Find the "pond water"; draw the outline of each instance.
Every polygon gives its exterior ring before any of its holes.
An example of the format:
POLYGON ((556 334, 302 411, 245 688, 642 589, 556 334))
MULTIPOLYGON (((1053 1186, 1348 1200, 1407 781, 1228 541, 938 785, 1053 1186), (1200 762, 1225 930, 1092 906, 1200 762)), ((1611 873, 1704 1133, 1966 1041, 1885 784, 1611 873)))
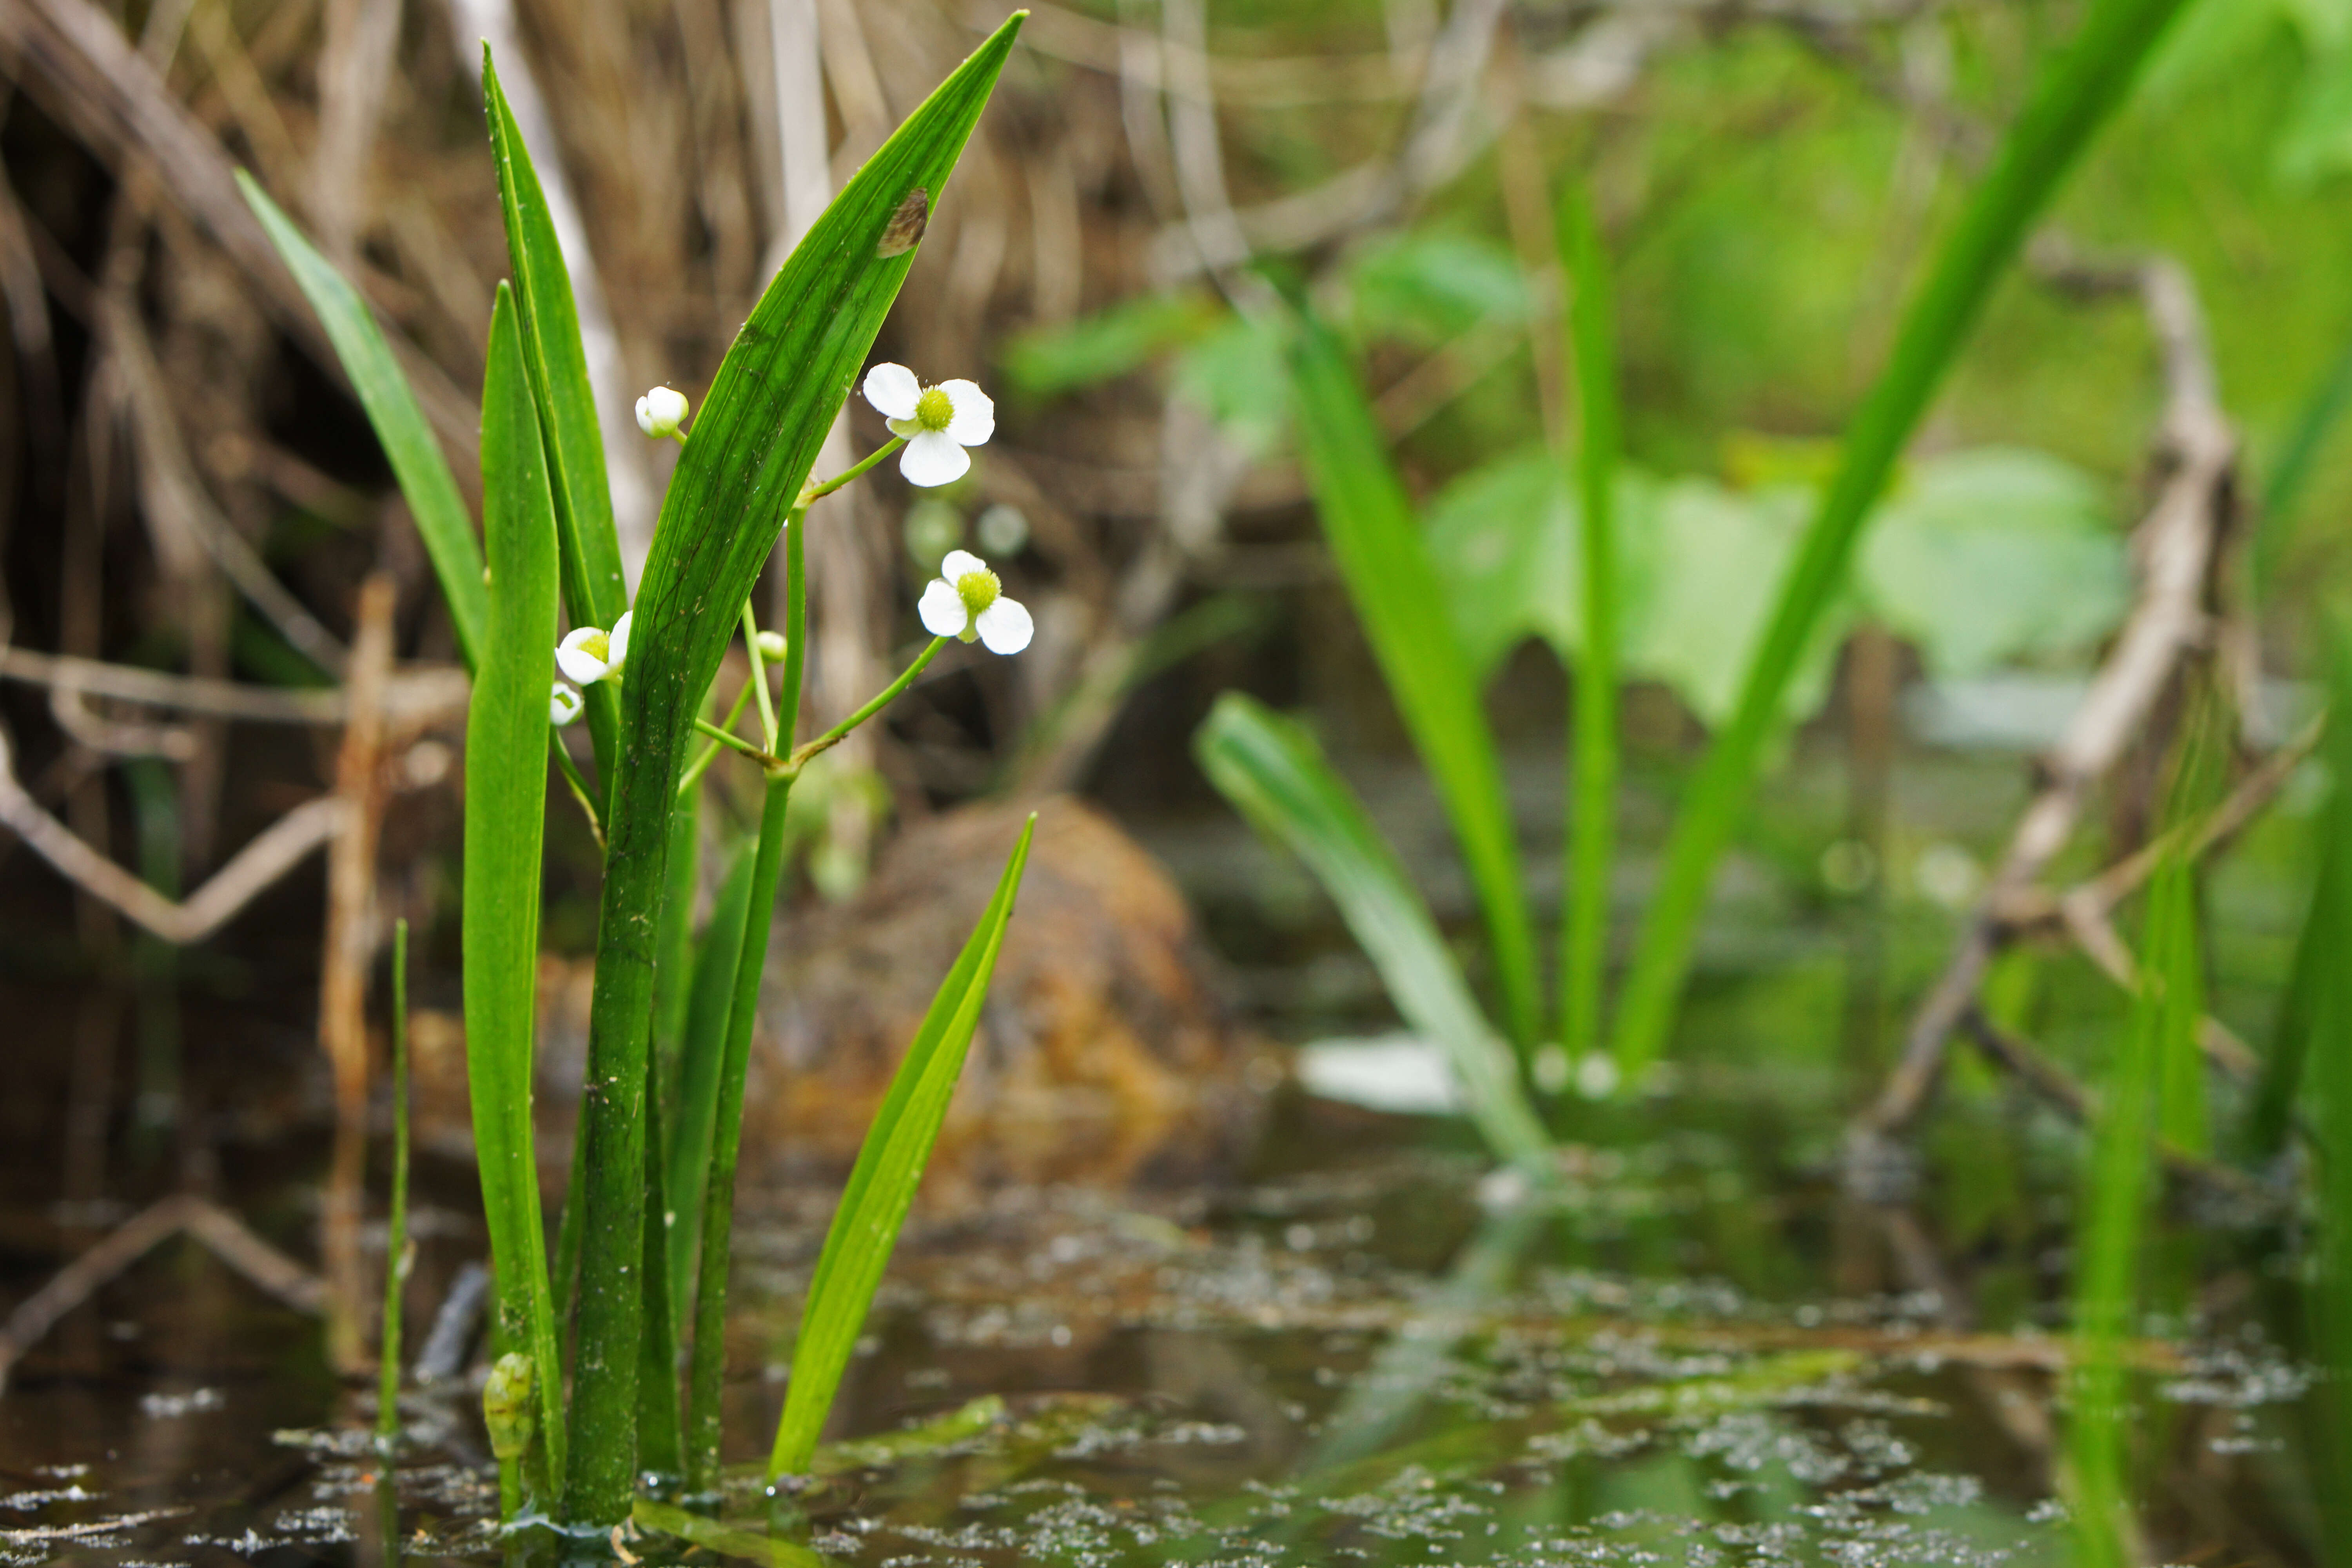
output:
MULTIPOLYGON (((1490 1173, 1460 1125, 1277 1094, 1255 1165, 1223 1188, 1171 1194, 1005 1191, 958 1215, 917 1215, 851 1371, 800 1537, 828 1561, 879 1568, 1014 1564, 1752 1565, 2061 1564, 2072 1552, 2054 1479, 2065 1427, 2060 1384, 2080 1134, 2017 1089, 1960 1062, 1927 1138, 1926 1178, 1912 1205, 1874 1207, 1842 1195, 1835 1179, 1841 1129, 1859 1090, 1850 1041, 1854 994, 1904 994, 1948 942, 1950 917, 1896 900, 1844 912, 1753 862, 1732 869, 1686 1032, 1712 1042, 1631 1106, 1581 1109, 1549 1191, 1490 1173)), ((162 1247, 28 1350, 0 1396, 0 1562, 495 1562, 494 1489, 474 1388, 458 1382, 404 1396, 407 1439, 388 1476, 372 1448, 373 1395, 327 1373, 316 1327, 184 1241, 162 1247)), ((2173 1191, 2149 1247, 2151 1311, 2135 1348, 2138 1480, 2151 1562, 2287 1565, 2313 1560, 2296 1241, 2290 1214, 2173 1191)), ((730 1348, 730 1554, 813 1562, 768 1544, 757 1466, 780 1411, 793 1335, 830 1200, 772 1195, 747 1200, 730 1348)), ((1241 979, 1272 1015, 1375 1026, 1378 1000, 1323 910, 1301 892, 1278 942, 1225 931, 1225 950, 1274 955, 1241 979)), ((2216 995, 2251 1028, 2293 919, 2292 835, 2257 837, 2212 890, 2236 935, 2215 950, 2216 995)), ((1213 837, 1160 838, 1212 924, 1271 921, 1291 875, 1228 826, 1213 837)), ((318 1150, 278 1136, 220 1173, 226 1200, 263 1233, 305 1247, 318 1150)), ((462 1171, 421 1171, 419 1300, 431 1304, 483 1245, 462 1171)), ((1920 837, 1992 834, 2016 795, 2010 766, 1993 791, 1959 778, 1909 807, 1920 837)), ((2038 1014, 2053 1050, 2111 1032, 2117 1005, 2080 966, 2050 974, 2038 1014)), ((21 1301, 62 1255, 53 1214, 1 1237, 0 1289, 21 1301)), ((614 1544, 629 1557, 667 1562, 689 1549, 652 1530, 614 1544)), ((23 1194, 55 1155, 9 1154, 23 1194)))
MULTIPOLYGON (((1728 1077, 1693 1082, 1622 1129, 1571 1146, 1556 1191, 1533 1195, 1427 1128, 1286 1099, 1269 1141, 1283 1159, 1229 1193, 1155 1203, 1072 1192, 1001 1194, 978 1213, 918 1225, 885 1291, 835 1429, 879 1441, 829 1448, 822 1484, 804 1498, 817 1550, 840 1563, 885 1565, 1031 1563, 2058 1564, 2070 1548, 2051 1481, 2064 1244, 2063 1188, 2024 1182, 2025 1216, 2011 1237, 1942 1256, 1937 1215, 1854 1205, 1787 1156, 1803 1100, 1728 1077)), ((23 1363, 0 1406, 0 1556, 10 1562, 382 1561, 379 1468, 364 1429, 372 1401, 323 1373, 311 1325, 185 1247, 161 1251, 23 1363)), ((2202 1215, 2172 1233, 2179 1310, 2138 1348, 2151 1526, 2198 1562, 2293 1561, 2305 1373, 2289 1352, 2271 1264, 2283 1241, 2260 1217, 2202 1215)), ((420 1557, 492 1561, 494 1491, 470 1390, 412 1396, 396 1480, 400 1550, 420 1557)), ((749 1463, 773 1428, 796 1311, 824 1216, 815 1201, 770 1204, 746 1225, 729 1427, 749 1463)), ((730 1509, 756 1527, 767 1505, 747 1473, 730 1509)), ((650 1531, 624 1547, 656 1560, 678 1549, 650 1531)))

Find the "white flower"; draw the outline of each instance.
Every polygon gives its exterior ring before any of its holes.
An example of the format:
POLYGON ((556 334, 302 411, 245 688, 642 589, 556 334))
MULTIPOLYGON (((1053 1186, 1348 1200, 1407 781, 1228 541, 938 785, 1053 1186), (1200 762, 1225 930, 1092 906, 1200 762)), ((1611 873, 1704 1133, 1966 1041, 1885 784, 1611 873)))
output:
POLYGON ((667 386, 656 386, 635 401, 635 416, 641 429, 647 437, 659 438, 676 437, 688 410, 688 400, 681 394, 667 386))
POLYGON ((609 633, 593 626, 579 626, 564 637, 554 656, 564 675, 583 687, 620 673, 626 658, 632 615, 625 612, 609 633))
POLYGON ((908 440, 900 462, 902 475, 914 486, 931 487, 950 483, 967 472, 971 463, 964 448, 985 444, 993 433, 993 404, 972 381, 957 379, 929 387, 921 387, 912 372, 893 363, 875 365, 862 384, 866 400, 887 416, 891 432, 908 440))
POLYGON ((1003 655, 1017 654, 1028 646, 1034 629, 1030 613, 1019 603, 1003 595, 1000 580, 980 558, 961 550, 950 551, 941 563, 940 577, 928 584, 918 605, 919 617, 935 637, 955 637, 965 642, 980 639, 991 651, 1003 655))
POLYGON ((584 710, 583 699, 578 690, 561 680, 551 683, 550 705, 551 723, 557 727, 568 726, 579 718, 584 710))

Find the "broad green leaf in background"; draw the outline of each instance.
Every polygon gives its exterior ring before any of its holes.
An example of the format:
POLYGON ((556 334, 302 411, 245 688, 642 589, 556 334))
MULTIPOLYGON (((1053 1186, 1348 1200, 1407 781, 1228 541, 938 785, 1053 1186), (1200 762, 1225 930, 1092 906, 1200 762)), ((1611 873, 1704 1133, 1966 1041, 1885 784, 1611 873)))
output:
POLYGON ((1015 391, 1040 400, 1105 382, 1138 370, 1168 350, 1194 342, 1228 318, 1211 298, 1196 292, 1147 292, 1118 302, 1091 316, 1024 331, 1013 338, 1002 353, 1001 363, 1015 391))
MULTIPOLYGON (((565 603, 573 625, 611 628, 629 606, 612 510, 605 456, 568 269, 532 160, 499 82, 488 41, 483 41, 481 77, 527 367, 545 447, 554 499, 565 603)), ((606 788, 617 754, 618 708, 613 684, 599 681, 583 691, 603 790, 606 788)))
POLYGON ((472 1120, 505 1339, 533 1356, 542 1408, 540 1425, 552 1469, 560 1474, 565 1451, 562 1388, 537 1175, 531 1101, 551 654, 555 634, 557 554, 552 504, 510 290, 501 282, 494 308, 484 393, 481 446, 489 574, 481 652, 469 702, 465 763, 463 912, 463 994, 472 1120))
MULTIPOLYGON (((1483 466, 1461 476, 1432 497, 1425 507, 1427 544, 1452 620, 1475 679, 1482 684, 1492 678, 1507 654, 1529 637, 1542 637, 1565 658, 1573 658, 1582 646, 1582 559, 1573 544, 1578 526, 1578 503, 1554 454, 1539 447, 1483 466)), ((1620 552, 1620 616, 1626 615, 1632 584, 1626 580, 1626 553, 1620 552)), ((1640 503, 1620 491, 1621 519, 1640 503)))
POLYGON ((1482 236, 1440 229, 1403 231, 1374 242, 1349 260, 1345 274, 1351 302, 1351 322, 1362 340, 1387 339, 1433 346, 1483 324, 1512 325, 1526 321, 1533 302, 1522 266, 1509 248, 1482 236))
MULTIPOLYGON (((1664 483, 1621 467, 1615 489, 1620 668, 1624 678, 1664 682, 1705 723, 1718 724, 1734 706, 1739 673, 1752 654, 1809 505, 1809 494, 1784 486, 1748 495, 1698 478, 1664 483)), ((1549 454, 1530 453, 1475 470, 1440 493, 1430 507, 1429 544, 1451 617, 1482 681, 1525 637, 1540 636, 1573 662, 1583 648, 1582 566, 1575 542, 1581 510, 1549 454)), ((1825 694, 1835 639, 1825 635, 1786 694, 1787 714, 1800 718, 1816 709, 1825 694)))
POLYGON ((1289 361, 1301 458, 1326 538, 1392 699, 1444 802, 1489 930, 1507 1031, 1522 1052, 1533 1047, 1541 1006, 1531 924, 1496 750, 1472 671, 1438 590, 1435 566, 1356 374, 1330 333, 1308 318, 1299 321, 1289 361))
POLYGON ((1426 907, 1351 791, 1333 773, 1312 738, 1300 727, 1240 693, 1226 692, 1194 735, 1194 752, 1210 781, 1261 833, 1301 858, 1329 893, 1406 1024, 1446 1051, 1479 1131, 1498 1158, 1528 1166, 1539 1163, 1549 1149, 1548 1135, 1525 1093, 1509 1048, 1483 1015, 1426 907))
MULTIPOLYGON (((461 652, 470 668, 478 665, 488 612, 481 549, 447 462, 368 306, 246 172, 237 171, 238 186, 318 315, 381 444, 415 521, 446 599, 461 652)), ((543 729, 546 693, 540 693, 543 729)))
POLYGON ((1281 443, 1290 426, 1290 404, 1285 339, 1277 320, 1234 314, 1181 353, 1174 365, 1171 394, 1208 413, 1229 440, 1251 457, 1265 457, 1281 443))
MULTIPOLYGON (((1918 648, 1932 675, 1969 677, 2008 662, 2086 651, 2117 626, 2129 600, 2126 554, 2096 481, 2061 459, 2022 449, 1979 447, 1912 464, 1894 495, 1879 508, 1857 566, 1850 605, 1877 616, 1918 648)), ((1622 665, 1628 678, 1664 681, 1710 727, 1727 716, 1815 493, 1783 482, 1742 491, 1696 477, 1667 482, 1621 470, 1617 490, 1622 665)), ((1573 549, 1579 509, 1547 455, 1531 451, 1470 471, 1430 501, 1428 538, 1454 623, 1479 679, 1487 679, 1521 640, 1539 636, 1572 660, 1582 647, 1581 569, 1573 549)), ((1828 623, 1784 695, 1783 717, 1801 720, 1816 712, 1826 695, 1842 616, 1828 623)))
POLYGON ((995 894, 927 1012, 876 1114, 835 1214, 809 1289, 782 1414, 768 1468, 769 1478, 807 1472, 835 1396, 944 1120, 986 996, 1034 833, 1034 814, 1017 841, 995 894))
POLYGON ((2007 661, 2089 649, 2118 624, 2129 602, 2129 582, 2124 545, 2096 480, 2058 458, 2022 448, 1988 447, 1953 453, 1911 465, 1879 514, 1856 565, 1858 596, 1869 610, 1920 649, 1930 674, 1945 677, 1976 676, 2007 661))
MULTIPOLYGON (((1639 624, 1623 631, 1625 666, 1672 686, 1710 729, 1722 728, 1738 708, 1743 678, 1763 644, 1780 584, 1797 552, 1811 505, 1811 492, 1789 486, 1738 492, 1706 479, 1684 479, 1661 487, 1643 546, 1652 589, 1639 624)), ((1780 694, 1781 718, 1814 711, 1823 700, 1844 619, 1842 601, 1816 626, 1780 694)))
MULTIPOLYGON (((583 1122, 593 1181, 583 1226, 574 1419, 583 1430, 624 1431, 633 1414, 642 1302, 635 1274, 642 1239, 646 1069, 656 923, 665 879, 669 816, 690 731, 746 600, 912 262, 924 215, 935 206, 1010 50, 1023 16, 1016 13, 932 93, 861 168, 803 239, 753 310, 719 368, 669 486, 636 601, 622 718, 629 754, 612 781, 588 1068, 593 1092, 583 1122)), ((635 1479, 631 1455, 617 1446, 575 1446, 564 1504, 567 1521, 609 1528, 625 1517, 635 1479)))

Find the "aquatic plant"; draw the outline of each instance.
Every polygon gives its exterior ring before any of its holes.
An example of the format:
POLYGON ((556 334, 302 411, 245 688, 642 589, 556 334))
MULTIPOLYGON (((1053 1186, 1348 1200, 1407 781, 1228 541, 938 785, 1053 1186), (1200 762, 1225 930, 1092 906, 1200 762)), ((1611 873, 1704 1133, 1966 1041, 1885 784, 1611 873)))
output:
MULTIPOLYGON (((684 446, 634 603, 623 574, 599 427, 565 263, 537 175, 486 47, 482 79, 513 277, 497 289, 482 394, 482 542, 379 329, 357 295, 249 178, 244 192, 325 325, 415 513, 474 679, 467 743, 463 952, 467 1054, 477 1150, 497 1279, 497 1370, 485 1400, 508 1517, 530 1509, 573 1533, 600 1536, 628 1520, 641 1473, 683 1481, 707 1501, 717 1483, 719 1392, 731 1216, 748 1050, 782 868, 786 804, 803 766, 887 706, 955 636, 1011 654, 1028 642, 1028 616, 977 560, 944 584, 960 620, 927 595, 921 618, 940 635, 875 699, 812 740, 797 741, 805 651, 807 508, 902 448, 908 479, 936 484, 960 475, 993 426, 987 396, 968 381, 925 389, 899 366, 877 367, 868 395, 894 417, 894 438, 845 473, 815 482, 809 472, 910 265, 927 222, 1002 68, 1024 14, 1015 14, 949 77, 851 180, 783 265, 724 359, 698 413, 667 386, 638 401, 640 428, 684 446), (604 847, 604 869, 583 1115, 551 1267, 531 1146, 532 1039, 542 840, 551 755, 604 847), (722 750, 756 763, 765 784, 756 851, 738 865, 698 953, 687 921, 697 787, 722 750), (783 626, 759 627, 748 595, 781 534, 786 586, 783 626), (739 628, 751 671, 725 724, 701 717, 739 628), (593 772, 577 766, 560 731, 584 717, 593 772), (759 741, 734 732, 747 698, 757 700, 759 741), (567 1367, 558 1326, 569 1317, 576 1348, 567 1367), (692 1356, 682 1396, 677 1365, 688 1337, 692 1356)), ((1024 831, 987 912, 939 993, 876 1121, 835 1217, 809 1300, 772 1476, 805 1466, 929 1155, 978 1017, 1026 860, 1024 831)))
MULTIPOLYGON (((1538 623, 1575 625, 1573 738, 1558 1002, 1547 1006, 1513 827, 1465 628, 1429 589, 1444 575, 1432 538, 1418 523, 1358 374, 1336 336, 1308 308, 1261 310, 1254 330, 1281 343, 1300 459, 1329 549, 1391 697, 1444 805, 1484 921, 1498 1032, 1475 1008, 1446 1010, 1461 1037, 1430 1027, 1430 966, 1449 970, 1445 992, 1472 994, 1454 956, 1436 940, 1400 942, 1399 931, 1427 920, 1412 893, 1368 906, 1366 886, 1400 890, 1392 862, 1335 868, 1334 854, 1370 853, 1360 811, 1302 732, 1248 700, 1228 694, 1195 739, 1205 769, 1231 800, 1316 869, 1374 962, 1399 1011, 1449 1051, 1495 1152, 1520 1159, 1518 1111, 1497 1110, 1484 1041, 1497 1032, 1517 1050, 1519 1099, 1578 1083, 1592 1093, 1637 1083, 1667 1045, 1710 883, 1800 679, 1819 668, 1824 627, 1911 434, 2027 233, 2091 138, 2116 110, 2181 0, 2099 0, 2071 43, 2050 63, 1910 302, 1887 363, 1860 406, 1674 821, 1660 879, 1643 916, 1601 1058, 1602 987, 1616 756, 1614 697, 1624 616, 1624 575, 1614 562, 1622 494, 1605 258, 1580 192, 1570 185, 1559 201, 1556 240, 1570 287, 1565 346, 1579 392, 1576 441, 1555 436, 1538 510, 1576 516, 1576 550, 1558 559, 1563 575, 1531 587, 1516 576, 1510 593, 1552 603, 1538 623)), ((1554 559, 1530 548, 1517 563, 1554 559)))

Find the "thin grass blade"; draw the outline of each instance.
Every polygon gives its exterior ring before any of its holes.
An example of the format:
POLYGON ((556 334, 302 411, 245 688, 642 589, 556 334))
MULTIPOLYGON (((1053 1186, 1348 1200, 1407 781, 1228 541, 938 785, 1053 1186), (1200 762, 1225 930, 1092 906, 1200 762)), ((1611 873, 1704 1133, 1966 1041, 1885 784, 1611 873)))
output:
POLYGON ((821 1252, 803 1312, 784 1408, 769 1463, 770 1478, 807 1471, 842 1377, 942 1124, 983 1005, 1028 856, 1036 819, 1033 814, 1022 832, 991 902, 934 998, 872 1123, 821 1252))
POLYGON ((1612 325, 1612 298, 1607 263, 1583 187, 1573 176, 1563 187, 1558 208, 1558 248, 1568 283, 1567 331, 1580 410, 1574 476, 1579 492, 1584 630, 1582 656, 1574 665, 1571 806, 1562 884, 1565 900, 1561 966, 1561 1042, 1571 1060, 1580 1060, 1600 1044, 1619 758, 1617 727, 1618 632, 1614 495, 1622 441, 1612 325))
POLYGON ((565 1453, 561 1381, 536 1168, 531 1098, 551 657, 555 624, 557 559, 553 510, 510 292, 501 283, 494 309, 484 396, 482 450, 489 576, 482 653, 471 696, 467 730, 463 889, 464 1004, 473 1127, 497 1281, 499 1321, 508 1342, 533 1356, 541 1405, 539 1423, 552 1469, 560 1474, 565 1453))
MULTIPOLYGON (((2304 1052, 2303 1103, 2315 1149, 2317 1186, 2311 1210, 2317 1219, 2318 1279, 2309 1300, 2312 1347, 2327 1373, 2317 1388, 2313 1475, 2338 1480, 2317 1488, 2326 1563, 2352 1564, 2352 1495, 2339 1481, 2352 1471, 2352 1045, 2346 1037, 2352 1023, 2352 976, 2337 946, 2323 967, 2304 1052)), ((2336 781, 2326 825, 2328 856, 2311 923, 2338 939, 2352 929, 2352 627, 2337 618, 2328 629, 2330 715, 2325 753, 2336 781)))
POLYGON ((1261 832, 1301 857, 1329 893, 1408 1024, 1446 1050, 1480 1132, 1497 1157, 1532 1168, 1550 1150, 1548 1135, 1528 1099, 1507 1047, 1485 1018, 1422 900, 1351 791, 1333 773, 1306 731, 1244 696, 1229 692, 1221 699, 1194 737, 1194 753, 1213 784, 1261 832))
POLYGON ((1633 1084, 1662 1051, 1671 1030, 1715 866, 1730 841, 1753 778, 1777 725, 1782 696, 1845 580, 1855 544, 1904 446, 2029 228, 2094 134, 2123 101, 2140 66, 2184 0, 2097 0, 2070 46, 2049 66, 1906 312, 1892 356, 1848 429, 1836 475, 1811 524, 1743 684, 1735 715, 1717 736, 1690 786, 1671 834, 1657 893, 1648 910, 1621 1000, 1613 1043, 1625 1084, 1633 1084))
POLYGON ((238 171, 238 187, 318 315, 371 423, 419 530, 449 609, 462 655, 469 668, 478 668, 488 614, 481 551, 449 465, 369 307, 247 174, 238 171))
POLYGON ((1289 358, 1299 449, 1325 534, 1390 691, 1446 807, 1489 931, 1507 1033, 1523 1052, 1533 1047, 1541 1005, 1532 929, 1496 750, 1472 669, 1435 587, 1437 572, 1356 373, 1331 333, 1311 320, 1300 321, 1289 358))

